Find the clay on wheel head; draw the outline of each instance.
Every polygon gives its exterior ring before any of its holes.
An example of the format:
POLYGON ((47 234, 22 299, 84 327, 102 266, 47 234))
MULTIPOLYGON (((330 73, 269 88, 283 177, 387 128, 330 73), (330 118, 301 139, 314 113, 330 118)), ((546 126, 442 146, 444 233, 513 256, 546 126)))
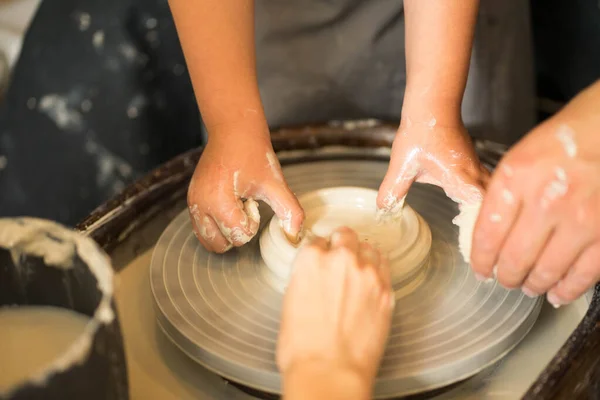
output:
MULTIPOLYGON (((405 205, 401 219, 384 222, 378 222, 376 218, 376 202, 377 192, 371 189, 354 187, 339 187, 314 191, 301 196, 299 200, 304 209, 306 215, 304 226, 306 238, 312 235, 327 237, 338 227, 346 226, 356 231, 361 241, 365 241, 374 245, 389 258, 392 271, 392 282, 396 288, 404 284, 418 273, 426 263, 431 244, 431 233, 425 221, 409 206, 405 205)), ((289 242, 280 226, 279 220, 275 215, 262 232, 260 239, 260 251, 270 280, 278 289, 283 290, 287 284, 291 273, 291 266, 302 242, 298 246, 289 242)))

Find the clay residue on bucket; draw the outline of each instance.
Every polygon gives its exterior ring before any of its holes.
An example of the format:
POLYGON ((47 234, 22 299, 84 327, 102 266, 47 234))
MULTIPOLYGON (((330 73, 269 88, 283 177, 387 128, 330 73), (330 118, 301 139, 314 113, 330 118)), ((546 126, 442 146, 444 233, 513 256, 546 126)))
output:
POLYGON ((75 245, 72 241, 65 237, 64 233, 65 229, 58 226, 54 227, 43 227, 43 230, 37 223, 41 222, 35 220, 33 222, 22 219, 0 220, 0 246, 10 251, 15 266, 20 266, 20 258, 22 254, 39 257, 43 259, 46 265, 61 268, 71 268, 73 260, 75 256, 75 245))
MULTIPOLYGON (((23 255, 40 257, 49 268, 72 269, 77 255, 87 266, 97 281, 98 290, 102 293, 102 297, 84 331, 71 345, 64 353, 34 376, 30 377, 26 383, 42 385, 53 375, 64 371, 75 365, 83 363, 89 356, 94 335, 100 326, 112 323, 115 317, 111 304, 113 292, 113 271, 108 257, 93 240, 58 224, 44 220, 32 218, 0 219, 0 247, 9 251, 17 269, 24 267, 21 261, 23 255)), ((20 388, 17 386, 5 393, 0 392, 0 396, 10 397, 12 392, 20 388)))

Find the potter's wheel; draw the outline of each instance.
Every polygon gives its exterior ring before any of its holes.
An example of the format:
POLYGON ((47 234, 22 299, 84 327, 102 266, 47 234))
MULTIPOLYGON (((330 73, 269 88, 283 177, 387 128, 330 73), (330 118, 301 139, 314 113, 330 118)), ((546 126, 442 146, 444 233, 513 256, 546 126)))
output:
MULTIPOLYGON (((480 283, 474 277, 458 252, 457 229, 451 222, 458 209, 439 189, 424 185, 414 185, 407 199, 408 204, 426 221, 431 233, 431 245, 427 261, 416 273, 402 275, 404 283, 395 285, 397 300, 389 342, 374 389, 374 397, 393 397, 432 390, 461 380, 473 375, 502 357, 522 340, 534 324, 543 300, 528 299, 519 291, 507 291, 495 283, 480 283)), ((187 211, 173 220, 161 237, 153 253, 150 279, 156 305, 159 324, 168 337, 189 356, 206 367, 231 380, 265 392, 280 393, 280 381, 274 359, 282 292, 281 286, 270 280, 260 254, 258 237, 244 247, 221 256, 205 252, 193 235, 187 211)), ((361 161, 328 161, 288 166, 284 170, 287 181, 296 194, 301 195, 318 189, 345 186, 355 186, 376 189, 381 181, 381 164, 361 161)), ((262 209, 263 229, 268 217, 262 209)))

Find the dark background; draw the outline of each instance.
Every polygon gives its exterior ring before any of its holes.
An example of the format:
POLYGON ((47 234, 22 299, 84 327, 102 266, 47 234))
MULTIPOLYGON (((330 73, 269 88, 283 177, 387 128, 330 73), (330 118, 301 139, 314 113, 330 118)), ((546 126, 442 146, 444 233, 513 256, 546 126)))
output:
MULTIPOLYGON (((40 7, 25 38, 22 50, 0 110, 0 216, 26 215, 47 218, 72 226, 129 183, 152 168, 182 152, 202 144, 201 122, 175 29, 166 0, 44 0, 40 7)), ((600 77, 600 3, 596 0, 531 0, 531 11, 534 41, 539 120, 548 117, 584 88, 600 77)))

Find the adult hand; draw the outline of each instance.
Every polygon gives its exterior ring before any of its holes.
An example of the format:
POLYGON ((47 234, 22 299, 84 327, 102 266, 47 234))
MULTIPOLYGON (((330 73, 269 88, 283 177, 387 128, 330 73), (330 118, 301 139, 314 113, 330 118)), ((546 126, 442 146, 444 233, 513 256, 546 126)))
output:
MULTIPOLYGON (((376 249, 365 243, 359 243, 356 233, 346 227, 333 232, 329 244, 324 238, 317 238, 300 250, 294 263, 292 277, 284 298, 281 326, 277 350, 277 363, 288 389, 292 391, 303 377, 324 375, 325 385, 335 386, 340 390, 353 390, 352 398, 369 398, 371 387, 377 372, 389 332, 394 299, 391 289, 389 264, 376 249), (344 376, 345 383, 330 381, 339 376, 344 376), (356 390, 363 394, 358 396, 356 390)), ((305 398, 316 398, 306 395, 310 382, 304 382, 305 398)), ((351 398, 342 396, 334 398, 351 398)))
POLYGON ((495 267, 498 281, 507 288, 521 287, 526 295, 535 296, 547 293, 547 300, 557 307, 577 299, 600 279, 600 134, 600 115, 597 108, 600 103, 600 83, 597 83, 579 95, 561 111, 536 128, 508 152, 499 165, 492 178, 475 226, 471 259, 474 270, 482 277, 491 277, 495 267))
POLYGON ((239 130, 231 130, 215 132, 211 134, 193 175, 189 188, 187 197, 190 215, 196 236, 206 249, 222 254, 234 246, 240 246, 250 241, 257 232, 260 220, 257 199, 267 203, 282 222, 282 226, 287 235, 294 241, 299 234, 304 217, 303 211, 295 196, 285 182, 279 162, 273 150, 268 131, 259 129, 249 132, 246 127, 243 135, 238 134, 239 130))
POLYGON ((390 165, 378 193, 377 206, 383 213, 395 214, 401 211, 406 194, 413 182, 429 183, 441 187, 449 198, 460 204, 472 204, 481 201, 484 188, 490 173, 481 165, 467 132, 462 123, 443 126, 437 124, 434 117, 426 122, 412 122, 410 118, 404 118, 393 144, 390 165))

